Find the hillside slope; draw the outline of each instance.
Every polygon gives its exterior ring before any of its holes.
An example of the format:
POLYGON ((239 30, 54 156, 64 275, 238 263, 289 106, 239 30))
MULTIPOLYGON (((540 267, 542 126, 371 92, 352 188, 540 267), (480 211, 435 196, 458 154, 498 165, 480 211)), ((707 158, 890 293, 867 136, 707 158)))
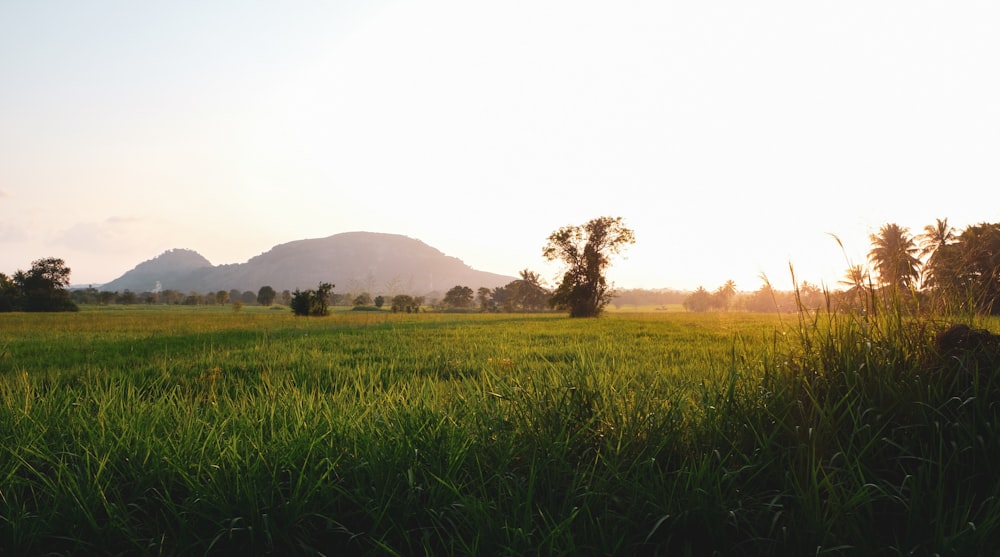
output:
POLYGON ((338 292, 403 293, 422 294, 432 292, 443 292, 456 285, 491 288, 504 285, 517 278, 473 269, 457 258, 449 256, 422 242, 402 235, 366 232, 347 232, 325 238, 300 240, 278 245, 244 263, 215 266, 194 251, 175 249, 140 264, 117 279, 102 286, 100 290, 121 291, 127 289, 138 292, 154 290, 158 281, 162 289, 205 292, 234 289, 255 291, 266 284, 279 291, 312 288, 320 282, 332 282, 338 292))

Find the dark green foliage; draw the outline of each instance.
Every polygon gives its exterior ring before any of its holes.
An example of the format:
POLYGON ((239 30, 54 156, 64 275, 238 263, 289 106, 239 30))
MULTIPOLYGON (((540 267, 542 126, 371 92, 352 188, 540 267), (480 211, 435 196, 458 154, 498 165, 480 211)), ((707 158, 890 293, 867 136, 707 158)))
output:
POLYGON ((456 308, 466 308, 471 306, 474 297, 474 293, 472 289, 466 286, 457 285, 450 289, 445 295, 443 302, 445 306, 456 308))
POLYGON ((10 278, 0 272, 0 311, 54 312, 71 311, 78 311, 78 307, 71 299, 67 288, 69 284, 70 270, 62 259, 50 257, 34 261, 31 269, 27 272, 19 270, 10 278))
POLYGON ((969 227, 948 243, 937 246, 928 262, 925 281, 932 295, 942 302, 946 309, 972 311, 981 313, 1000 314, 1000 223, 991 224, 983 223, 969 227))
POLYGON ((294 314, 300 316, 325 316, 328 312, 329 297, 334 285, 329 283, 319 283, 317 290, 311 290, 301 291, 297 289, 293 292, 290 304, 291 309, 294 314))
POLYGON ((259 305, 266 306, 272 305, 276 297, 277 293, 273 287, 269 286, 261 286, 257 295, 256 300, 259 305))
POLYGON ((398 312, 414 313, 419 312, 421 306, 423 302, 423 297, 417 297, 401 294, 393 297, 391 303, 391 311, 395 313, 398 312))

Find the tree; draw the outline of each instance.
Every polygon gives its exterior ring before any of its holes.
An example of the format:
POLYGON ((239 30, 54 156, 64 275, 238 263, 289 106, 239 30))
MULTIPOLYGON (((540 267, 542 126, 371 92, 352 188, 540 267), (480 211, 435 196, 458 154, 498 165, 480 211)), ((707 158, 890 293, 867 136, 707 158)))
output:
POLYGON ((926 275, 925 285, 945 304, 954 308, 993 314, 1000 313, 1000 223, 994 224, 982 223, 968 227, 951 242, 939 247, 932 258, 933 262, 926 275))
POLYGON ((511 307, 509 293, 506 287, 502 286, 494 288, 490 294, 490 306, 492 311, 500 311, 498 310, 510 311, 511 307))
POLYGON ((731 302, 736 293, 736 286, 734 281, 729 279, 712 294, 712 306, 718 309, 724 310, 728 310, 731 302))
POLYGON ((293 292, 291 297, 290 306, 294 314, 300 316, 323 316, 327 315, 329 302, 329 297, 334 285, 330 283, 324 283, 320 282, 316 290, 311 290, 301 291, 297 289, 293 292))
POLYGON ((524 268, 520 273, 521 279, 513 281, 505 286, 509 311, 539 311, 545 308, 552 294, 541 284, 540 276, 536 273, 524 268))
POLYGON ((935 224, 924 226, 924 232, 917 237, 921 247, 920 255, 923 257, 927 256, 932 257, 935 252, 942 247, 954 241, 956 237, 953 229, 948 223, 948 218, 943 219, 936 219, 935 224))
POLYGON ((633 231, 625 227, 621 217, 598 217, 581 226, 565 226, 550 235, 542 253, 548 261, 561 260, 567 267, 561 281, 549 303, 553 307, 569 310, 570 317, 598 317, 614 294, 606 279, 605 272, 610 263, 610 256, 621 252, 624 247, 635 242, 633 231))
POLYGON ((490 295, 491 291, 488 287, 478 287, 476 295, 476 300, 479 304, 481 311, 486 312, 491 310, 491 299, 490 295))
POLYGON ((446 306, 457 308, 466 308, 470 306, 474 298, 474 291, 470 288, 466 286, 453 286, 445 295, 443 302, 446 306))
POLYGON ((408 295, 401 294, 393 297, 391 301, 391 309, 392 313, 405 311, 407 313, 414 313, 419 312, 420 307, 424 300, 423 297, 415 297, 408 295))
POLYGON ((369 292, 363 292, 355 297, 352 302, 354 306, 367 306, 372 304, 372 298, 369 292))
POLYGON ((257 294, 257 303, 262 306, 272 306, 277 294, 274 288, 268 285, 260 287, 257 294))
POLYGON ((683 306, 687 311, 696 312, 707 312, 712 303, 712 296, 704 287, 700 286, 683 301, 683 306))
POLYGON ((379 295, 374 298, 373 302, 375 306, 375 307, 380 309, 384 306, 385 302, 385 298, 383 295, 379 295))
POLYGON ((225 305, 229 300, 229 293, 224 290, 220 290, 215 293, 216 300, 216 304, 221 305, 225 305))
POLYGON ((0 272, 0 312, 9 312, 13 311, 17 308, 19 293, 17 286, 11 278, 0 272))
POLYGON ((939 261, 938 252, 945 246, 951 243, 957 238, 954 229, 950 226, 946 219, 936 219, 935 224, 925 226, 922 234, 917 237, 921 249, 920 256, 924 259, 923 270, 923 279, 926 284, 928 278, 934 274, 934 267, 938 265, 939 261))
POLYGON ((71 299, 67 288, 69 284, 70 270, 62 259, 50 257, 34 261, 30 270, 26 272, 19 270, 10 278, 4 276, 0 281, 0 287, 3 291, 0 307, 10 306, 12 310, 53 312, 54 311, 78 311, 78 307, 71 299))
POLYGON ((868 255, 869 260, 873 265, 878 274, 880 283, 884 286, 889 286, 895 289, 904 290, 908 289, 915 284, 920 275, 919 271, 921 263, 917 256, 919 250, 906 227, 901 227, 893 222, 882 226, 878 234, 869 235, 873 246, 868 255))

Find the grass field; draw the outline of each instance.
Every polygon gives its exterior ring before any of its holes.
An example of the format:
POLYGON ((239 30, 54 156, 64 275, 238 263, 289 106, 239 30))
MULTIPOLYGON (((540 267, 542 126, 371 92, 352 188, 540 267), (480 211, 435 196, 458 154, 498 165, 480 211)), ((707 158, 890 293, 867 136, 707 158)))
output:
POLYGON ((996 369, 976 371, 975 357, 942 359, 930 345, 942 322, 887 316, 776 316, 739 313, 613 312, 598 320, 573 320, 557 315, 403 314, 343 311, 324 318, 296 318, 285 310, 169 307, 87 308, 76 314, 0 314, 0 555, 50 554, 603 555, 954 555, 991 554, 1000 538, 1000 484, 992 470, 1000 455, 996 369))

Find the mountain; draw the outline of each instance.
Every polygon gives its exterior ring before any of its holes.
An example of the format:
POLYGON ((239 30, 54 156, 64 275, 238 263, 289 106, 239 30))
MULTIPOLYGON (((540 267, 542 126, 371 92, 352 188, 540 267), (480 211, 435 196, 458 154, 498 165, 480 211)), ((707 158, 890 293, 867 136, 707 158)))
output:
POLYGON ((102 286, 103 291, 152 291, 157 287, 185 292, 193 291, 204 292, 235 289, 256 292, 261 286, 268 285, 279 291, 314 288, 321 282, 335 283, 335 292, 405 293, 421 295, 433 292, 444 292, 456 285, 491 288, 504 285, 517 278, 473 269, 457 258, 448 256, 420 241, 402 235, 366 232, 348 232, 324 238, 300 240, 278 245, 244 263, 214 266, 197 252, 183 249, 170 250, 153 259, 141 263, 120 277, 102 286))

